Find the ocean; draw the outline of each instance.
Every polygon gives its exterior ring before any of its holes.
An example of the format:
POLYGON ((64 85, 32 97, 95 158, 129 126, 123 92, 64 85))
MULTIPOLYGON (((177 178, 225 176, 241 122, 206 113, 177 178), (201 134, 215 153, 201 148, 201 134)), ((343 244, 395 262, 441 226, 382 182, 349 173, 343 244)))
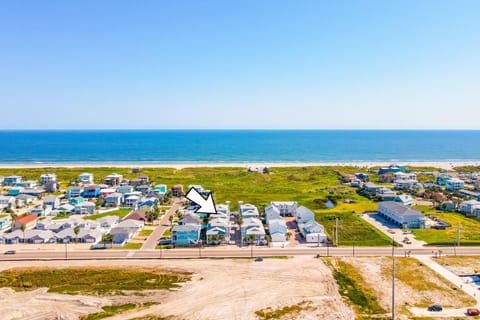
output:
POLYGON ((192 163, 276 163, 363 162, 463 162, 480 160, 480 131, 356 130, 120 130, 64 131, 0 131, 0 163, 6 164, 105 163, 142 163, 147 164, 192 163))

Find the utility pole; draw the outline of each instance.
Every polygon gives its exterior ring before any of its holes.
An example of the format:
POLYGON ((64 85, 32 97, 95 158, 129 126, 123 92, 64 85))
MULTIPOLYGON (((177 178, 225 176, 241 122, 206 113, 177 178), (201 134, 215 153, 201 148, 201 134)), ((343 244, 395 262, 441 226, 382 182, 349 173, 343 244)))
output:
POLYGON ((338 246, 338 226, 339 220, 337 216, 336 220, 335 235, 335 246, 339 247, 338 246))
POLYGON ((459 248, 460 244, 460 223, 458 223, 457 226, 457 245, 459 248))
POLYGON ((355 248, 354 244, 355 244, 353 241, 352 246, 352 256, 355 256, 355 248))
POLYGON ((65 242, 65 260, 68 260, 67 247, 67 242, 65 242))
POLYGON ((392 320, 395 320, 395 242, 393 238, 392 239, 392 320))

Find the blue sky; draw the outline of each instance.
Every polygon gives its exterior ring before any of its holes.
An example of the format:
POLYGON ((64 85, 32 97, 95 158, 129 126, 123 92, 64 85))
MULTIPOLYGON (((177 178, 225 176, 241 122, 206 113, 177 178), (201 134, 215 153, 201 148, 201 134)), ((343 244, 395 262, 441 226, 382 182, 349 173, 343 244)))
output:
POLYGON ((480 1, 412 1, 258 1, 127 1, 115 0, 93 1, 36 1, 0 1, 0 104, 3 129, 82 129, 105 128, 169 129, 180 128, 236 128, 385 129, 480 129, 480 1))

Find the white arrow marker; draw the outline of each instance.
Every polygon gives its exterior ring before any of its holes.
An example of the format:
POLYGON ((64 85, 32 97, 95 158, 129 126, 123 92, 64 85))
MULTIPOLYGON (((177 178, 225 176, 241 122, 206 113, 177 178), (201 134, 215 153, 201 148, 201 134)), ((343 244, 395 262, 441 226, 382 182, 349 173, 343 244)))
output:
POLYGON ((195 211, 196 212, 208 214, 215 214, 217 213, 214 201, 213 200, 212 195, 213 194, 209 193, 207 198, 205 199, 193 186, 188 192, 186 195, 186 198, 194 202, 199 205, 200 205, 200 208, 195 211))

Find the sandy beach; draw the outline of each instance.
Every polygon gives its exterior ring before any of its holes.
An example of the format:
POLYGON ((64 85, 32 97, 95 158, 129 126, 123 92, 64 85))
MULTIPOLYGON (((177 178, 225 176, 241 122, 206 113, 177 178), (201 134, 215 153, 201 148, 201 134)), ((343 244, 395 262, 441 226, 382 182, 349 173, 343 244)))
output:
MULTIPOLYGON (((391 162, 375 162, 370 162, 285 162, 279 163, 275 162, 271 163, 267 162, 263 163, 254 162, 248 163, 225 163, 219 162, 205 163, 201 162, 181 163, 146 163, 142 162, 138 163, 133 162, 129 163, 118 163, 112 162, 108 163, 104 162, 98 163, 87 162, 83 163, 28 163, 24 164, 14 163, 10 164, 6 163, 0 163, 0 168, 4 169, 13 168, 130 168, 134 167, 143 168, 172 168, 176 169, 210 167, 239 167, 243 168, 252 167, 294 167, 317 166, 348 166, 362 168, 368 168, 382 166, 388 166, 392 164, 391 162)), ((458 166, 480 166, 480 159, 479 161, 447 162, 443 161, 433 162, 432 161, 424 162, 419 161, 413 162, 398 162, 398 164, 416 167, 433 167, 445 170, 451 170, 458 166)))

